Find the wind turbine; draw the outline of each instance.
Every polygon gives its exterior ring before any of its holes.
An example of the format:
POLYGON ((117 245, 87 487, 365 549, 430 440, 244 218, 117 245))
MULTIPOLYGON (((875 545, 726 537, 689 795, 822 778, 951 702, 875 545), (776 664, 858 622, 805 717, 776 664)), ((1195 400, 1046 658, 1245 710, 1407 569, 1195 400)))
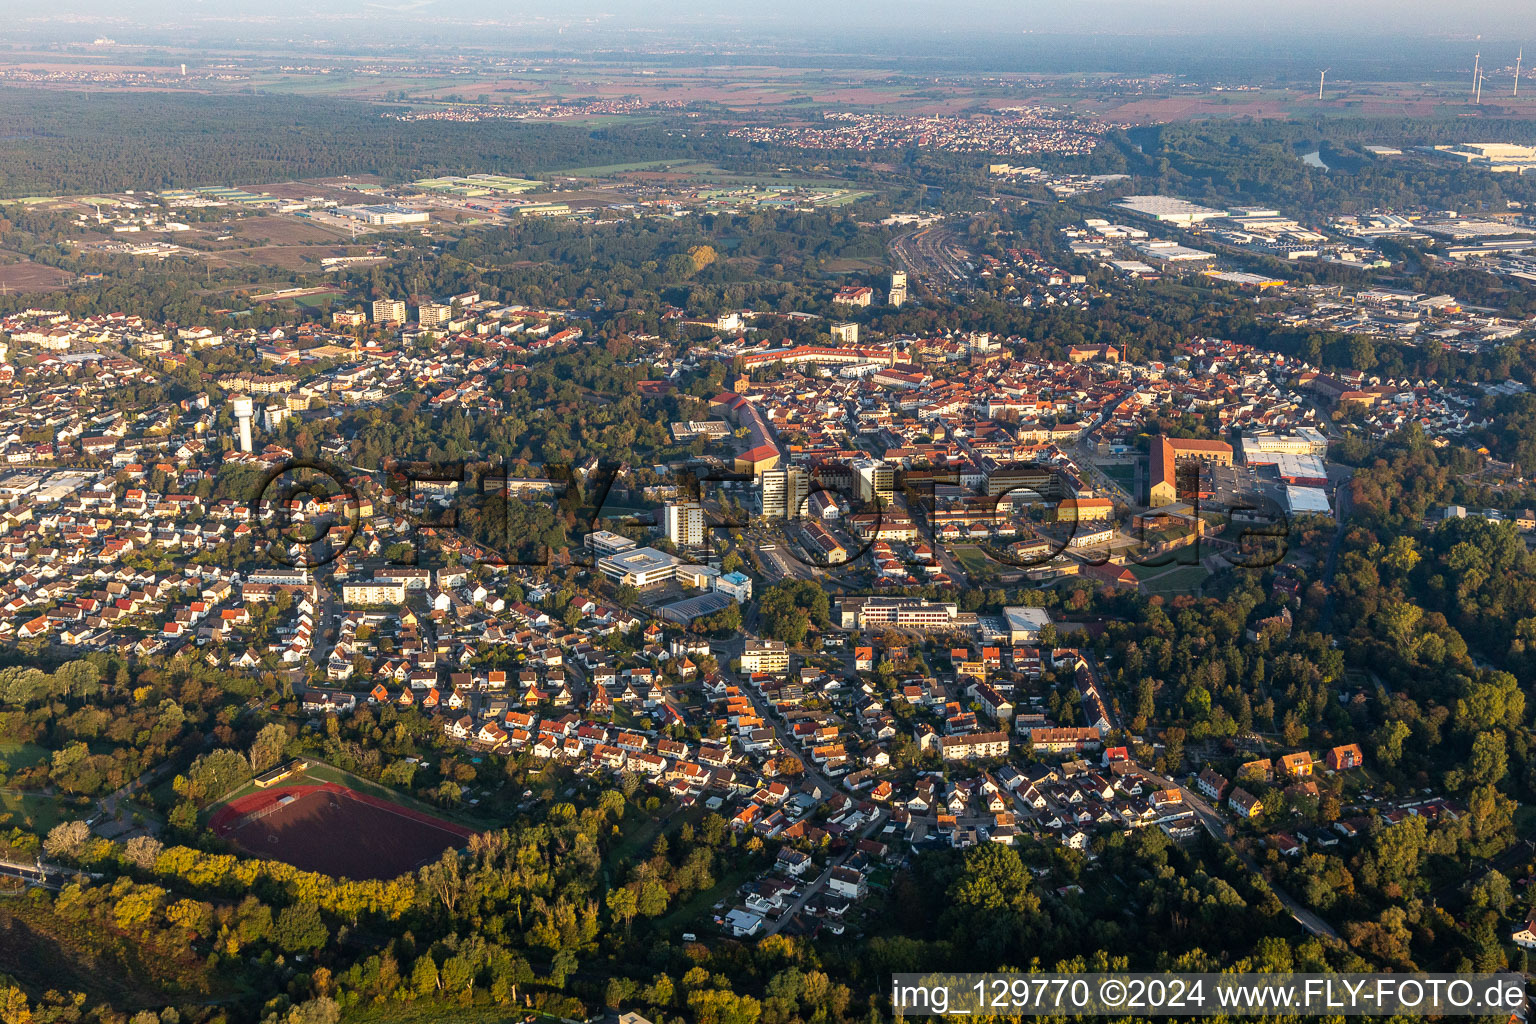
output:
POLYGON ((1318 100, 1322 101, 1324 97, 1324 85, 1327 69, 1321 69, 1320 74, 1318 96, 1318 100))
POLYGON ((1480 79, 1480 50, 1475 56, 1473 78, 1473 86, 1474 102, 1478 102, 1477 95, 1479 91, 1480 79))
POLYGON ((1518 94, 1518 88, 1521 72, 1521 65, 1523 58, 1523 45, 1518 52, 1514 80, 1514 86, 1512 96, 1517 98, 1518 94))

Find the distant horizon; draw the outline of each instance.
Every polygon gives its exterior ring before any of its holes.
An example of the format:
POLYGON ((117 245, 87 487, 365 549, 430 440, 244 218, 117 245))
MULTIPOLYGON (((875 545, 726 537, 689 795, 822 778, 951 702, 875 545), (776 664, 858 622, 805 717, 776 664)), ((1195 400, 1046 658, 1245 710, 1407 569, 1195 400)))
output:
POLYGON ((827 5, 808 0, 785 0, 773 6, 747 8, 720 0, 684 0, 657 7, 634 0, 565 0, 555 5, 493 0, 248 0, 12 0, 9 29, 27 34, 113 32, 227 35, 235 43, 255 33, 291 30, 310 40, 345 30, 373 32, 404 25, 431 36, 460 36, 464 42, 485 42, 485 33, 517 29, 579 38, 621 31, 663 37, 677 33, 745 34, 796 35, 810 45, 904 36, 914 43, 932 42, 934 37, 996 43, 1014 36, 1043 35, 1093 39, 1244 38, 1282 52, 1291 44, 1345 43, 1363 45, 1386 39, 1416 39, 1422 42, 1520 46, 1536 21, 1536 1, 1477 0, 1451 5, 1421 0, 1369 0, 1346 4, 1300 0, 1282 6, 1256 7, 1211 0, 1091 0, 1031 6, 956 0, 941 7, 863 0, 827 5))
POLYGON ((287 17, 238 19, 229 15, 182 20, 173 27, 76 16, 17 19, 9 32, 11 48, 60 48, 77 57, 97 39, 146 50, 231 52, 378 57, 465 55, 485 59, 629 61, 682 65, 780 65, 797 67, 901 69, 921 74, 999 73, 1155 75, 1248 82, 1309 80, 1324 66, 1333 80, 1400 81, 1448 80, 1470 72, 1475 53, 1490 72, 1512 66, 1523 43, 1515 38, 1459 38, 1411 33, 1370 36, 1295 30, 1279 45, 1271 33, 1175 29, 1156 35, 1132 30, 1026 31, 977 35, 956 30, 919 32, 894 24, 854 33, 806 33, 775 25, 752 31, 724 19, 638 28, 608 19, 572 27, 550 21, 425 21, 401 14, 365 22, 359 17, 334 16, 301 32, 287 17))

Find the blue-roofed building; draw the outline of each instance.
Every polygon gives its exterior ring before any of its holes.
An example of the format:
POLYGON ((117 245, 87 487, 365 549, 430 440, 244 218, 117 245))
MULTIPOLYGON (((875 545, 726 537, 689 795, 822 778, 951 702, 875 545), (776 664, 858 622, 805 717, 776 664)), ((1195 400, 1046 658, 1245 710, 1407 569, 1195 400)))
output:
POLYGON ((752 597, 752 579, 739 571, 721 575, 714 580, 714 589, 733 598, 743 604, 752 597))

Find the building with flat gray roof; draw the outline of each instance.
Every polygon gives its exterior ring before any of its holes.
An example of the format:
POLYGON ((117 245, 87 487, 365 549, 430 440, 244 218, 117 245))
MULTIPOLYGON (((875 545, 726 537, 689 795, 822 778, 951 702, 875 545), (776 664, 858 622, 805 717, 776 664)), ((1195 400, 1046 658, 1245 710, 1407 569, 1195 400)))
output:
POLYGON ((597 564, 601 572, 621 585, 643 587, 673 579, 679 565, 683 564, 680 559, 652 547, 640 547, 620 552, 599 560, 597 564))
POLYGON ((430 222, 430 214, 426 211, 395 205, 378 205, 376 206, 353 206, 337 207, 334 212, 339 216, 346 217, 376 226, 388 226, 425 223, 430 222))
POLYGON ((1036 642, 1043 627, 1052 622, 1048 609, 1023 606, 1008 606, 1002 610, 1011 643, 1016 645, 1036 642))
POLYGON ((1226 211, 1206 207, 1173 197, 1154 195, 1125 196, 1116 204, 1122 208, 1160 222, 1184 225, 1189 225, 1226 215, 1226 211))
POLYGON ((1284 495, 1287 511, 1292 514, 1311 514, 1332 515, 1331 508, 1325 491, 1318 487, 1288 485, 1284 489, 1284 495))
POLYGON ((1483 167, 1491 171, 1521 174, 1530 170, 1536 170, 1536 147, 1509 143, 1486 143, 1471 142, 1449 145, 1435 145, 1432 150, 1441 157, 1483 167))
POLYGON ((600 555, 612 555, 636 548, 636 542, 622 535, 607 530, 596 530, 587 534, 583 539, 584 546, 600 555))

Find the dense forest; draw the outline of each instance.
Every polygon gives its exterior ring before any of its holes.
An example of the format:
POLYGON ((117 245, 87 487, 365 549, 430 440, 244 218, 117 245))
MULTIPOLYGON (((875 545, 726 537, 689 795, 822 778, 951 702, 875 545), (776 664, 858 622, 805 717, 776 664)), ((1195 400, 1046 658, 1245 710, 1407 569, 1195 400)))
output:
POLYGON ((380 117, 380 108, 359 102, 277 96, 199 96, 105 92, 62 92, 0 87, 0 198, 230 183, 249 184, 339 174, 376 174, 392 180, 429 175, 486 171, 512 173, 676 156, 681 146, 705 158, 717 151, 718 143, 669 137, 661 128, 612 126, 595 129, 505 121, 467 124, 439 121, 401 122, 380 117))
POLYGON ((1133 131, 1122 147, 1128 172, 1153 179, 1159 191, 1219 205, 1246 204, 1279 205, 1295 216, 1358 213, 1376 208, 1503 209, 1507 199, 1529 203, 1536 198, 1536 185, 1524 176, 1493 174, 1470 167, 1409 156, 1387 160, 1366 155, 1361 145, 1386 144, 1409 150, 1412 146, 1465 141, 1516 141, 1531 138, 1536 125, 1519 121, 1346 118, 1310 121, 1182 122, 1133 131), (1324 149, 1334 161, 1327 171, 1302 162, 1301 154, 1324 149))

